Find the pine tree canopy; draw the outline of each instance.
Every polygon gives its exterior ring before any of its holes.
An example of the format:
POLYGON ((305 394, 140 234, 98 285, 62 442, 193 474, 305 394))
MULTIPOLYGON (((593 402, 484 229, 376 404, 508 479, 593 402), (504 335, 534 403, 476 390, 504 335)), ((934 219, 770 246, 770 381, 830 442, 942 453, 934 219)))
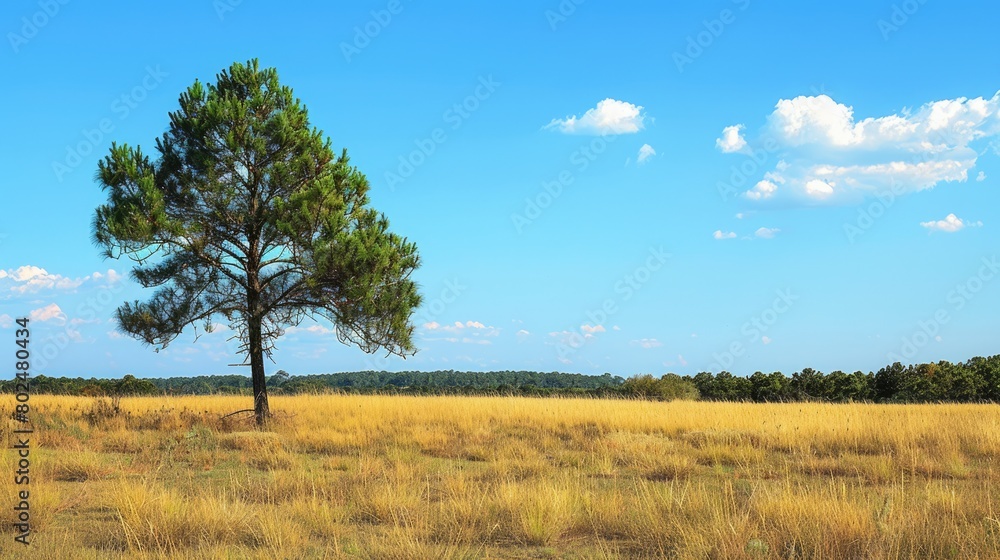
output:
POLYGON ((280 84, 275 68, 261 69, 256 59, 219 73, 216 84, 195 83, 180 96, 179 109, 169 114, 169 129, 156 142, 157 160, 150 159, 140 148, 114 144, 98 167, 97 180, 107 195, 107 203, 97 208, 93 222, 94 240, 109 258, 129 257, 136 263, 130 276, 143 287, 156 289, 149 301, 124 303, 115 314, 123 332, 162 349, 191 324, 210 332, 214 319, 226 318, 248 355, 269 354, 286 327, 299 324, 306 317, 331 321, 340 340, 369 352, 382 350, 405 357, 415 352, 410 316, 421 300, 411 274, 419 264, 416 245, 390 232, 387 218, 369 207, 367 178, 350 164, 346 150, 335 156, 329 139, 310 125, 306 108, 288 87, 280 84))

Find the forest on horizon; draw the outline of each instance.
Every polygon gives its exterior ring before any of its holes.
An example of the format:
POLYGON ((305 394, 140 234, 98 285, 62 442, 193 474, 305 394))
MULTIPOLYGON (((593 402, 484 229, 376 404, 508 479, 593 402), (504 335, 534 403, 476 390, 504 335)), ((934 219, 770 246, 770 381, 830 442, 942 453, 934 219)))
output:
MULTIPOLYGON (((281 369, 268 378, 269 392, 277 396, 330 391, 350 393, 379 393, 422 395, 473 394, 543 396, 575 396, 758 402, 797 402, 802 401, 904 403, 939 402, 1000 402, 1000 354, 989 357, 977 357, 958 363, 943 361, 903 366, 899 361, 869 373, 835 371, 827 373, 807 368, 792 374, 756 372, 748 376, 738 376, 726 371, 715 374, 708 372, 682 376, 670 372, 658 378, 648 374, 639 374, 628 379, 608 373, 599 376, 574 373, 515 371, 472 372, 449 370, 427 372, 413 371, 392 372, 368 371, 302 375, 291 375, 281 369)), ((253 387, 251 377, 235 374, 142 379, 128 374, 121 379, 73 378, 38 375, 31 380, 31 392, 36 393, 93 396, 249 394, 253 387)), ((0 392, 14 392, 14 381, 0 382, 0 392)))

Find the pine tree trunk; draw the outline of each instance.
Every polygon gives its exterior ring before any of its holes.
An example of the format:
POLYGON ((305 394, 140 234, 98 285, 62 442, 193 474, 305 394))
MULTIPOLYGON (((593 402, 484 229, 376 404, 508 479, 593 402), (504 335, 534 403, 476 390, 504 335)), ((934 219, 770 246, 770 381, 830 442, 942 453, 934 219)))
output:
POLYGON ((263 428, 269 417, 269 410, 264 363, 261 329, 261 318, 257 312, 258 302, 252 294, 248 301, 251 311, 248 327, 249 343, 248 347, 250 360, 254 400, 254 408, 257 426, 263 428))

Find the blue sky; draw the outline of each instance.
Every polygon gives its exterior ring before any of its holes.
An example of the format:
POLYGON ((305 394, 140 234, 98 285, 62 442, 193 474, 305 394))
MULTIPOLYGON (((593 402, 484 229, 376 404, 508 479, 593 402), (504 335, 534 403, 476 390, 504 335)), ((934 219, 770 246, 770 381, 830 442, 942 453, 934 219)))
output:
POLYGON ((0 327, 20 316, 34 317, 36 373, 77 376, 160 376, 242 372, 225 365, 241 361, 225 330, 198 337, 192 329, 159 354, 116 332, 111 316, 118 303, 149 296, 128 280, 128 262, 103 259, 90 240, 90 221, 103 196, 92 176, 113 140, 152 149, 183 89, 251 57, 273 67, 309 108, 312 121, 370 178, 372 204, 390 218, 393 230, 417 242, 424 263, 415 276, 426 301, 416 314, 418 354, 406 360, 369 355, 338 343, 327 324, 303 324, 284 335, 270 367, 298 374, 369 369, 543 370, 617 374, 714 371, 874 370, 891 361, 959 360, 998 353, 1000 281, 995 282, 1000 200, 1000 89, 995 22, 1000 10, 989 2, 851 1, 825 4, 719 0, 699 3, 552 1, 495 3, 380 1, 283 7, 230 0, 147 4, 7 1, 0 10, 6 78, 3 95, 4 218, 0 224, 0 327))

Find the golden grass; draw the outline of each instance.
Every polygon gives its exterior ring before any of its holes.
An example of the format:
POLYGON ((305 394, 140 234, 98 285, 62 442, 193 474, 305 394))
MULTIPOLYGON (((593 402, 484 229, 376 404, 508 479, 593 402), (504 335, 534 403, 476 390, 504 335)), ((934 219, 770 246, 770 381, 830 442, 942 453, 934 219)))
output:
MULTIPOLYGON (((104 401, 81 397, 35 396, 30 403, 37 431, 32 438, 32 558, 337 558, 1000 558, 1000 517, 992 505, 1000 487, 993 463, 1000 454, 1000 409, 988 405, 746 404, 562 399, 313 395, 271 398, 276 417, 268 432, 256 432, 246 420, 220 418, 246 406, 247 397, 124 398, 117 413, 104 401)), ((25 557, 10 546, 12 509, 2 506, 0 557, 25 557)), ((10 474, 0 475, 0 490, 11 505, 16 488, 10 474)), ((13 474, 15 457, 9 447, 2 453, 1 472, 13 474)), ((9 440, 12 421, 0 426, 9 440)), ((10 419, 10 402, 0 412, 10 419)))

